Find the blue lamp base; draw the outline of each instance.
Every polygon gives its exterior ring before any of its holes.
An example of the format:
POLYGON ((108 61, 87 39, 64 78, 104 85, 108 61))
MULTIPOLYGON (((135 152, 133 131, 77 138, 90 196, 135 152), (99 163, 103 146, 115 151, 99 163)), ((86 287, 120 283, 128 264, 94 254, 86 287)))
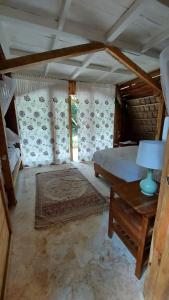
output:
POLYGON ((152 196, 156 193, 158 188, 157 184, 153 179, 153 171, 152 169, 148 169, 147 173, 147 177, 144 179, 140 181, 140 185, 141 191, 142 193, 148 196, 152 196))

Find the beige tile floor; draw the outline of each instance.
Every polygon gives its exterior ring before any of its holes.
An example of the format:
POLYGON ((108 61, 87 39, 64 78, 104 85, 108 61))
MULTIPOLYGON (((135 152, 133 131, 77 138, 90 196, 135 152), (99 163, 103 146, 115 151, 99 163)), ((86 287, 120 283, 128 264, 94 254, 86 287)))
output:
MULTIPOLYGON (((35 173, 51 170, 56 170, 56 166, 26 169, 20 172, 17 184, 17 195, 18 203, 15 209, 11 212, 11 216, 13 229, 13 235, 7 285, 6 299, 9 300, 142 300, 143 280, 138 281, 134 275, 135 261, 115 234, 111 241, 107 236, 107 229, 108 213, 106 212, 101 215, 92 216, 80 221, 73 222, 65 225, 59 229, 54 227, 49 229, 39 230, 34 230, 35 186, 35 173)), ((103 195, 109 196, 109 185, 102 179, 94 178, 93 165, 89 164, 76 164, 81 171, 103 195)))

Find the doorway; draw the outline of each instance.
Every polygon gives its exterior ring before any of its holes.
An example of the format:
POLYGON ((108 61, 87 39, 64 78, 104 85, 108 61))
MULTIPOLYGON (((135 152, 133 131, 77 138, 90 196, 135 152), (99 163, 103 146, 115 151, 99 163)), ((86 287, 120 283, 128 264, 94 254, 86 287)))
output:
POLYGON ((77 119, 78 105, 78 101, 76 97, 76 95, 70 95, 70 113, 71 117, 70 120, 71 124, 70 128, 71 132, 70 131, 70 136, 71 158, 72 160, 77 162, 78 160, 78 130, 77 119))

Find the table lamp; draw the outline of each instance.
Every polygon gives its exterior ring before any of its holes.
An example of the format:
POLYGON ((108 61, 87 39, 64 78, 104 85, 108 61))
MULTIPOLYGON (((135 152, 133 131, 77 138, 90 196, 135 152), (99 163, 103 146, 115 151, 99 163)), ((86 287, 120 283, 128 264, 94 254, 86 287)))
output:
POLYGON ((144 141, 140 141, 137 155, 136 162, 139 165, 143 167, 148 168, 147 173, 147 177, 144 179, 140 181, 140 185, 141 191, 144 194, 148 196, 153 196, 157 191, 158 186, 156 182, 153 179, 153 171, 154 169, 159 170, 161 170, 163 166, 163 160, 165 143, 164 141, 148 140, 142 140, 144 141))

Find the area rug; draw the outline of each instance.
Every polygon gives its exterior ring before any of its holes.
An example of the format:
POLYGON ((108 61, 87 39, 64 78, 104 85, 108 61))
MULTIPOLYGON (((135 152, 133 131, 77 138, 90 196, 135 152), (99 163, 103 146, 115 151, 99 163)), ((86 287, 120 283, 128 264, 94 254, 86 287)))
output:
POLYGON ((35 228, 40 229, 46 228, 53 225, 61 225, 67 222, 77 220, 88 216, 94 214, 100 213, 104 210, 108 208, 108 204, 107 199, 100 194, 87 179, 82 174, 77 168, 69 168, 50 172, 40 173, 36 174, 36 198, 35 221, 35 228))

